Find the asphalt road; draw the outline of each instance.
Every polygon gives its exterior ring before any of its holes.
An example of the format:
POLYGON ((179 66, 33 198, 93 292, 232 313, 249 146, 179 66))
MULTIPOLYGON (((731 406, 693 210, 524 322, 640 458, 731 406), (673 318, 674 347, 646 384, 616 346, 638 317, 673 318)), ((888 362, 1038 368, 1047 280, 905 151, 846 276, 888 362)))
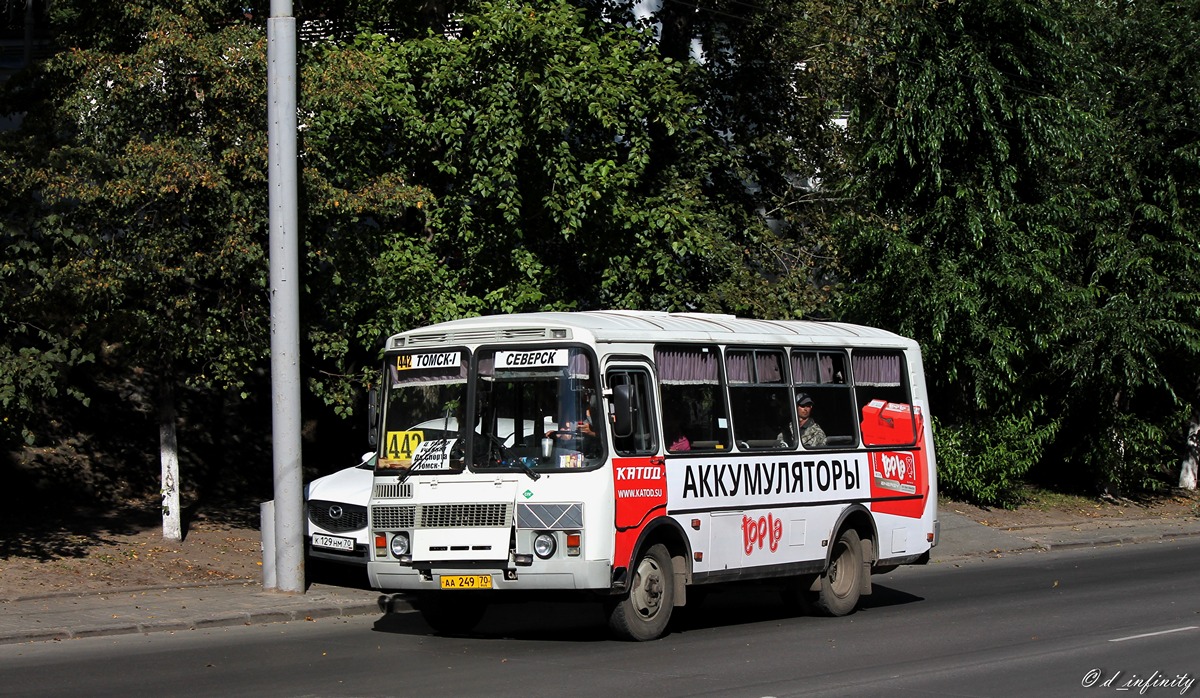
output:
POLYGON ((476 634, 465 638, 435 637, 414 613, 142 635, 90 638, 64 642, 0 646, 0 695, 423 696, 897 696, 1197 695, 1200 652, 1200 538, 1170 542, 964 560, 901 570, 875 580, 876 592, 856 615, 838 619, 787 616, 770 591, 760 588, 711 594, 700 613, 681 620, 669 636, 649 644, 609 640, 596 605, 525 604, 493 608, 476 634))

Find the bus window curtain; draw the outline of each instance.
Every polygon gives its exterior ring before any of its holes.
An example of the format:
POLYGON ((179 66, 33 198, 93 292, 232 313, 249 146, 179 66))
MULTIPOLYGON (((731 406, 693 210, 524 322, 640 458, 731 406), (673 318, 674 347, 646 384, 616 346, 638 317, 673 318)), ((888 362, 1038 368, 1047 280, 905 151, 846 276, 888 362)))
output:
POLYGON ((792 355, 792 368, 796 384, 821 384, 834 382, 834 372, 833 357, 828 354, 819 354, 808 352, 806 353, 796 353, 792 355))
POLYGON ((856 352, 853 356, 853 368, 855 385, 863 386, 896 387, 901 386, 901 360, 899 354, 877 354, 856 352))
POLYGON ((719 378, 716 350, 702 351, 696 350, 656 349, 655 357, 660 383, 677 385, 694 384, 718 384, 719 378))

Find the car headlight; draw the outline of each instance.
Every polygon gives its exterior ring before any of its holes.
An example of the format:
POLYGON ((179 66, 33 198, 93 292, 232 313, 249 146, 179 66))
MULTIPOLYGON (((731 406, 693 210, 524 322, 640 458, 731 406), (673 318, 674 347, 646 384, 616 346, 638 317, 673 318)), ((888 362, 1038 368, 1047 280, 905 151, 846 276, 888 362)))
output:
POLYGON ((540 533, 535 537, 533 546, 535 554, 542 559, 547 559, 553 556, 556 550, 557 544, 555 536, 551 533, 540 533))
POLYGON ((410 549, 410 540, 407 532, 401 532, 393 536, 390 542, 390 551, 393 557, 398 558, 408 553, 410 549))

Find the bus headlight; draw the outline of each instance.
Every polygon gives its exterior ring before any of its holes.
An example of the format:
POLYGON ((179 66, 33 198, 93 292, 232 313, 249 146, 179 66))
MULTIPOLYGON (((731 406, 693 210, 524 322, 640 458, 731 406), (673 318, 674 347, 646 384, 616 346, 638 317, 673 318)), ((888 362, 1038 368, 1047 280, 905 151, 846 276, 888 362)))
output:
POLYGON ((402 532, 394 535, 391 540, 390 545, 390 551, 393 557, 399 558, 409 552, 410 548, 410 542, 407 532, 402 532))
POLYGON ((557 544, 555 537, 552 533, 540 533, 535 537, 533 546, 535 554, 542 559, 547 559, 553 556, 556 550, 557 544))

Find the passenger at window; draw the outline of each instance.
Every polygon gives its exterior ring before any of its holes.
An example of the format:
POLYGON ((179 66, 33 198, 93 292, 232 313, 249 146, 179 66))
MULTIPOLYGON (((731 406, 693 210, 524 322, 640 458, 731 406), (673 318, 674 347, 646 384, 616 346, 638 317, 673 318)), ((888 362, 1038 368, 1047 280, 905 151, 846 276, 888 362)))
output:
POLYGON ((680 418, 676 416, 668 416, 666 420, 666 438, 669 452, 679 452, 690 451, 690 441, 683 431, 680 418))
POLYGON ((826 435, 823 429, 812 417, 814 403, 811 397, 806 393, 797 393, 796 399, 797 425, 800 444, 805 448, 820 447, 826 445, 826 435))

